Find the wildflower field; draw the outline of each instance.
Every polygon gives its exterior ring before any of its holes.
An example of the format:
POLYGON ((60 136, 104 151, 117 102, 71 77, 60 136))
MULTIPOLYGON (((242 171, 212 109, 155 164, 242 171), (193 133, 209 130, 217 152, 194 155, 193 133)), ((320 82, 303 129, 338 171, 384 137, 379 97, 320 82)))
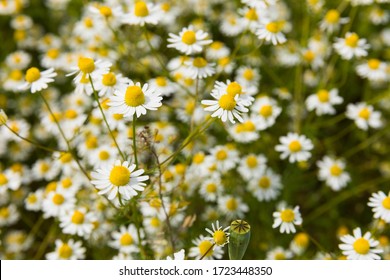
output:
POLYGON ((0 0, 0 259, 190 259, 390 259, 390 87, 390 0, 110 0, 98 1, 76 0, 0 0))

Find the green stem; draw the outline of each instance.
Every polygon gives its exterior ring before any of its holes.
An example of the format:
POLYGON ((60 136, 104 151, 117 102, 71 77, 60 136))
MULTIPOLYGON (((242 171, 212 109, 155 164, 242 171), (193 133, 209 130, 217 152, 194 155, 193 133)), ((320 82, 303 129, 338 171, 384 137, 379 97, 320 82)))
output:
POLYGON ((112 139, 113 139, 115 145, 123 161, 127 160, 126 159, 119 146, 116 140, 115 136, 111 130, 104 112, 100 102, 99 99, 98 95, 95 89, 91 76, 89 76, 89 80, 92 87, 93 92, 95 100, 97 103, 100 111, 102 115, 104 121, 112 139))
POLYGON ((135 164, 138 169, 138 161, 137 154, 136 137, 136 115, 134 112, 132 125, 133 139, 133 151, 135 163, 135 164))

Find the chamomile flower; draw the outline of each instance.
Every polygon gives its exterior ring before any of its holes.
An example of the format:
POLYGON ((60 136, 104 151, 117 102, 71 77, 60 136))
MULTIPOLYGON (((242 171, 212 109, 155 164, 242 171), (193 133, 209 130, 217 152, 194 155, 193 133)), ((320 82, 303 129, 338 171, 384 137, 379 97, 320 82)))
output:
POLYGON ((206 57, 209 59, 218 59, 229 56, 230 52, 229 48, 222 42, 220 41, 215 41, 207 48, 206 53, 206 57))
POLYGON ((343 255, 347 256, 347 260, 377 260, 381 257, 378 255, 384 251, 381 249, 375 249, 379 244, 379 242, 371 237, 371 232, 366 232, 362 237, 361 229, 356 227, 353 231, 353 236, 348 234, 343 236, 340 238, 343 243, 339 244, 339 248, 343 251, 343 255))
POLYGON ((195 31, 193 26, 191 25, 188 27, 184 27, 180 32, 178 36, 172 33, 169 34, 168 43, 169 41, 168 48, 174 48, 187 55, 190 55, 202 52, 203 46, 208 45, 213 41, 208 39, 207 41, 208 33, 203 31, 204 30, 199 30, 195 31))
POLYGON ((283 27, 284 29, 285 22, 283 21, 269 21, 259 25, 258 29, 256 30, 256 34, 259 39, 264 40, 268 42, 270 42, 274 45, 282 44, 286 42, 287 40, 285 36, 282 32, 283 27))
POLYGON ((84 259, 85 255, 86 249, 82 247, 82 242, 80 241, 76 241, 76 242, 72 239, 68 240, 67 242, 63 242, 62 240, 57 239, 55 242, 55 251, 46 254, 46 259, 51 260, 73 260, 84 259))
POLYGON ((385 24, 389 22, 390 16, 388 11, 377 6, 372 9, 369 15, 370 21, 374 24, 376 25, 385 24))
POLYGON ((271 227, 275 228, 280 227, 280 232, 282 233, 286 232, 287 234, 296 232, 295 225, 300 225, 302 224, 302 220, 301 215, 299 211, 299 206, 295 206, 294 208, 288 206, 284 203, 281 203, 278 207, 278 211, 277 211, 273 213, 274 221, 273 226, 271 227))
POLYGON ((156 78, 149 80, 149 84, 152 88, 156 88, 157 91, 161 92, 162 96, 169 96, 173 94, 177 89, 177 85, 169 80, 168 78, 161 76, 156 77, 156 78))
POLYGON ((235 13, 227 13, 222 16, 222 20, 220 25, 220 29, 223 34, 227 36, 233 37, 238 35, 245 30, 246 25, 245 24, 242 18, 238 17, 235 13))
POLYGON ((119 230, 120 231, 116 231, 112 232, 111 237, 112 235, 113 240, 109 242, 109 245, 113 248, 117 249, 121 252, 129 254, 129 253, 138 252, 138 248, 137 243, 139 242, 136 227, 132 224, 131 224, 126 227, 127 226, 121 226, 119 230))
POLYGON ((333 45, 334 48, 339 55, 345 60, 350 60, 354 57, 359 58, 367 56, 368 53, 367 50, 370 47, 366 39, 360 39, 358 35, 355 33, 347 32, 345 36, 345 38, 336 38, 336 42, 333 45))
POLYGON ((384 220, 385 222, 390 223, 390 193, 386 196, 385 192, 380 191, 376 193, 373 193, 369 200, 368 206, 373 207, 372 211, 374 212, 374 218, 378 219, 379 218, 384 220))
POLYGON ((218 208, 220 209, 221 213, 225 215, 228 219, 243 218, 245 214, 245 213, 249 211, 249 209, 248 205, 243 202, 241 198, 241 197, 230 195, 226 195, 218 198, 218 208))
POLYGON ((350 119, 354 120, 357 127, 363 130, 367 130, 370 127, 374 128, 378 128, 382 126, 381 115, 381 113, 374 110, 373 106, 369 105, 364 102, 359 102, 361 103, 353 104, 349 104, 347 107, 346 116, 350 119))
POLYGON ((249 181, 248 190, 256 197, 258 201, 270 201, 275 199, 279 194, 282 187, 280 175, 274 173, 271 169, 267 168, 260 172, 253 178, 249 181))
POLYGON ((319 116, 326 114, 328 114, 332 115, 336 113, 336 111, 333 106, 336 105, 340 104, 344 101, 342 97, 338 95, 338 89, 334 88, 330 90, 322 89, 318 90, 317 92, 311 95, 307 98, 305 103, 308 110, 311 111, 315 110, 316 114, 319 116))
POLYGON ((243 118, 241 117, 241 113, 245 113, 249 111, 248 110, 243 103, 238 94, 233 94, 225 93, 221 91, 217 90, 218 91, 212 91, 211 95, 216 100, 202 100, 202 104, 206 106, 203 110, 213 112, 212 117, 216 117, 220 118, 224 122, 229 121, 234 124, 236 119, 241 122, 243 122, 243 118))
POLYGON ((114 93, 115 89, 116 89, 129 82, 128 78, 122 76, 122 74, 116 74, 112 72, 107 72, 109 73, 104 74, 99 78, 101 79, 97 79, 95 83, 95 87, 98 93, 98 96, 110 96, 114 93))
POLYGON ((274 125, 277 117, 279 116, 282 110, 278 105, 277 107, 277 102, 272 98, 265 96, 256 99, 255 103, 252 105, 251 109, 252 115, 251 113, 251 118, 255 124, 258 130, 264 130, 274 125))
POLYGON ((267 160, 267 159, 264 155, 260 154, 259 155, 253 154, 249 154, 244 157, 242 157, 238 165, 237 169, 240 174, 244 180, 249 181, 257 175, 258 173, 266 168, 267 160))
POLYGON ((212 176, 214 177, 202 181, 199 191, 200 195, 207 201, 217 201, 218 196, 222 193, 223 186, 219 176, 212 176))
POLYGON ((96 171, 91 173, 93 180, 90 182, 99 190, 99 194, 108 194, 108 198, 112 200, 118 196, 125 200, 129 200, 133 197, 137 195, 138 193, 143 191, 146 184, 142 182, 149 180, 149 176, 140 176, 144 173, 144 169, 135 170, 136 166, 135 164, 131 164, 126 161, 122 162, 118 160, 112 165, 100 168, 96 171))
POLYGON ((24 51, 16 51, 12 53, 7 55, 5 59, 5 62, 8 67, 15 70, 22 70, 26 68, 31 61, 31 55, 24 51))
POLYGON ((147 83, 142 86, 139 82, 135 83, 131 80, 129 82, 121 86, 115 91, 108 104, 110 107, 110 109, 113 113, 122 114, 126 117, 132 117, 136 115, 138 119, 141 115, 145 115, 147 112, 147 110, 156 110, 162 105, 161 100, 162 100, 161 93, 155 89, 149 86, 147 83))
POLYGON ((100 60, 94 60, 93 58, 85 56, 80 56, 77 62, 77 66, 71 67, 72 72, 66 75, 71 76, 77 74, 73 81, 77 84, 82 83, 89 84, 89 76, 94 80, 99 79, 105 74, 109 73, 109 69, 112 65, 111 62, 100 60))
POLYGON ((340 25, 346 23, 350 20, 347 18, 342 18, 340 17, 340 13, 337 9, 332 9, 327 11, 323 19, 320 23, 320 29, 330 34, 331 33, 336 32, 340 29, 340 25))
POLYGON ((319 167, 319 180, 325 181, 326 185, 330 187, 335 191, 338 191, 346 186, 351 179, 349 174, 345 170, 345 162, 339 159, 337 160, 331 158, 326 155, 323 159, 317 162, 317 166, 319 167))
POLYGON ((185 71, 185 75, 193 79, 203 79, 213 75, 215 72, 215 63, 211 63, 202 57, 198 57, 192 58, 184 62, 184 63, 186 67, 184 70, 185 71))
POLYGON ((6 170, 4 171, 0 171, 0 193, 8 189, 11 190, 15 191, 15 190, 19 189, 22 183, 22 178, 16 173, 14 173, 10 170, 6 170))
POLYGON ((230 226, 228 226, 224 228, 221 226, 220 225, 218 220, 214 223, 216 224, 212 223, 212 229, 206 228, 206 231, 212 236, 208 239, 217 245, 222 247, 229 242, 229 235, 230 235, 228 231, 229 231, 230 226))
POLYGON ((267 252, 266 259, 269 260, 287 260, 292 258, 293 257, 293 253, 289 250, 287 250, 279 246, 267 252))
POLYGON ((301 232, 296 234, 290 244, 290 249, 294 254, 299 255, 303 254, 304 252, 307 248, 310 242, 310 238, 309 238, 308 234, 304 233, 305 232, 301 232))
POLYGON ((0 228, 4 227, 5 226, 10 226, 19 221, 20 215, 17 208, 15 204, 8 204, 10 205, 0 206, 0 228))
POLYGON ((383 62, 377 59, 369 59, 367 62, 360 64, 356 67, 356 71, 361 78, 366 78, 372 82, 383 82, 387 80, 388 79, 387 68, 388 67, 385 62, 383 62))
POLYGON ((192 241, 195 247, 191 247, 189 253, 188 252, 188 257, 194 258, 199 260, 201 258, 206 260, 213 259, 221 259, 223 255, 223 249, 219 246, 215 246, 214 243, 207 238, 202 235, 200 235, 200 236, 192 241))
POLYGON ((39 189, 34 192, 29 193, 25 199, 24 201, 24 205, 27 210, 32 211, 40 211, 42 208, 42 204, 44 196, 43 190, 41 189, 39 189))
POLYGON ((247 88, 253 87, 253 86, 257 88, 260 80, 260 74, 258 70, 254 68, 247 66, 242 66, 238 68, 236 73, 235 80, 244 87, 247 88))
POLYGON ((30 89, 31 93, 34 93, 42 90, 47 88, 49 83, 53 82, 54 80, 53 78, 58 75, 55 73, 53 68, 52 68, 42 71, 35 67, 31 67, 26 71, 25 78, 25 83, 20 86, 19 89, 21 90, 25 90, 30 89))
POLYGON ((138 25, 143 26, 146 24, 156 25, 160 21, 163 14, 161 8, 157 5, 149 2, 141 1, 136 1, 130 9, 129 13, 125 13, 122 18, 122 24, 138 25))
POLYGON ((74 208, 74 207, 76 200, 73 194, 70 192, 62 190, 57 190, 59 191, 53 190, 55 191, 50 191, 43 200, 42 205, 42 209, 44 214, 44 218, 54 217, 58 217, 61 215, 74 208))
POLYGON ((95 219, 93 212, 89 212, 84 208, 77 208, 72 210, 71 210, 61 214, 59 218, 60 222, 60 226, 63 233, 68 234, 77 235, 81 237, 88 237, 91 233, 93 229, 93 222, 95 219))
POLYGON ((228 131, 231 136, 236 142, 241 143, 247 143, 255 141, 260 137, 255 124, 253 120, 245 117, 244 118, 242 123, 237 123, 230 127, 229 127, 228 131))
POLYGON ((219 145, 217 146, 216 146, 210 150, 210 158, 212 162, 216 165, 217 170, 218 170, 223 173, 230 170, 235 167, 235 166, 238 161, 238 152, 234 149, 229 148, 231 147, 219 145))
POLYGON ((275 148, 276 151, 281 152, 280 158, 283 159, 289 158, 290 163, 296 162, 305 161, 311 157, 311 152, 309 151, 313 149, 312 141, 303 135, 298 135, 297 133, 293 133, 289 132, 286 136, 282 136, 279 140, 281 144, 277 145, 275 148))

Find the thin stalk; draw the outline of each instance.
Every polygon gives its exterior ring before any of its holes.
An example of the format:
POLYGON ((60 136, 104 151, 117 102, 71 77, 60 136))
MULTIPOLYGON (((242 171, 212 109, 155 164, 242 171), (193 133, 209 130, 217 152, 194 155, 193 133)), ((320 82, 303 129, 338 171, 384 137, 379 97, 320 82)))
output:
POLYGON ((132 126, 133 138, 133 151, 135 163, 135 164, 138 169, 138 161, 137 154, 136 137, 136 116, 134 113, 133 118, 132 126))

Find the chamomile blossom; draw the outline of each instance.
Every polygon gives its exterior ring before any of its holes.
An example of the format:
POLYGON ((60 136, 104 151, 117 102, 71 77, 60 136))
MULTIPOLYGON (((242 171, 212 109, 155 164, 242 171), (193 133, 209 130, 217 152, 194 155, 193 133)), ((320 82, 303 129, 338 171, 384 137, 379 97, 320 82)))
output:
POLYGON ((336 42, 333 45, 334 48, 339 55, 345 60, 350 60, 354 57, 359 58, 367 56, 368 53, 367 50, 370 47, 368 43, 367 45, 367 40, 363 38, 361 40, 359 37, 356 33, 347 32, 344 38, 336 38, 336 42))
POLYGON ((129 200, 143 190, 146 185, 144 182, 148 180, 150 176, 140 176, 144 173, 144 169, 135 170, 136 166, 135 164, 131 164, 126 161, 122 162, 118 160, 112 165, 103 167, 91 173, 93 180, 90 182, 99 190, 99 194, 108 194, 108 198, 112 200, 118 196, 122 199, 129 200))
POLYGON ((238 161, 238 152, 233 148, 232 150, 231 148, 227 146, 218 145, 216 146, 210 150, 210 155, 209 157, 213 164, 215 164, 217 169, 218 170, 223 173, 228 171, 235 167, 235 166, 238 161))
POLYGON ((296 162, 305 161, 311 157, 311 153, 310 150, 312 150, 314 146, 313 147, 312 141, 303 135, 299 135, 296 133, 289 132, 286 136, 282 136, 279 140, 281 144, 275 146, 275 150, 281 153, 280 158, 283 159, 289 158, 290 163, 296 162))
POLYGON ((287 260, 292 258, 293 257, 293 253, 289 250, 283 248, 279 246, 267 252, 266 259, 269 260, 287 260))
POLYGON ((247 88, 253 87, 257 88, 261 77, 259 72, 257 69, 247 66, 242 66, 238 68, 236 73, 235 80, 244 87, 247 88))
POLYGON ((259 39, 264 40, 267 42, 271 42, 274 45, 282 44, 286 42, 287 40, 284 34, 282 33, 285 23, 284 21, 270 21, 259 25, 259 26, 256 31, 256 34, 259 39))
POLYGON ((383 219, 386 223, 390 223, 390 192, 387 196, 384 192, 380 191, 376 193, 373 193, 369 200, 368 206, 373 207, 372 211, 374 212, 374 218, 379 219, 377 218, 383 219))
POLYGON ((212 40, 207 40, 208 36, 208 33, 201 30, 197 30, 196 32, 194 28, 191 24, 189 27, 185 27, 179 32, 179 36, 172 33, 169 34, 168 43, 169 41, 168 48, 174 48, 187 55, 190 55, 202 52, 204 46, 212 43, 212 40))
POLYGON ((331 33, 336 32, 340 29, 340 25, 346 23, 350 20, 347 18, 342 18, 340 17, 340 13, 337 9, 332 9, 327 11, 323 19, 320 23, 320 29, 330 34, 331 33))
POLYGON ((197 259, 206 259, 204 260, 213 259, 221 259, 223 255, 223 249, 219 246, 215 246, 214 243, 207 238, 202 235, 200 235, 200 236, 192 241, 195 247, 191 247, 187 257, 189 257, 197 259))
POLYGON ((237 169, 240 174, 244 180, 249 181, 257 175, 258 173, 263 171, 266 167, 267 162, 267 158, 262 154, 257 155, 255 154, 249 154, 244 157, 241 158, 238 164, 238 168, 237 169))
POLYGON ((381 115, 381 113, 377 111, 374 111, 373 105, 369 105, 364 102, 359 102, 361 103, 353 104, 349 104, 347 107, 346 116, 350 119, 354 120, 357 127, 363 130, 368 130, 369 127, 376 128, 378 128, 382 126, 381 115))
POLYGON ((223 18, 220 25, 220 29, 223 34, 227 36, 232 37, 239 35, 240 33, 244 31, 246 26, 244 21, 234 13, 226 13, 221 17, 223 18))
POLYGON ((42 203, 44 196, 43 190, 41 189, 39 189, 34 192, 30 192, 27 196, 24 201, 24 206, 27 210, 37 212, 35 211, 40 211, 42 208, 42 203))
POLYGON ((76 201, 75 197, 74 197, 73 193, 63 190, 55 190, 49 192, 43 200, 42 203, 42 209, 44 214, 44 218, 54 217, 58 217, 74 208, 76 201))
POLYGON ((203 57, 197 56, 199 57, 192 58, 184 62, 184 63, 186 67, 184 70, 185 71, 185 75, 193 79, 203 79, 213 75, 215 72, 215 63, 211 62, 209 62, 205 59, 203 57))
POLYGON ((153 3, 142 1, 136 1, 130 9, 128 13, 123 14, 122 19, 122 23, 124 24, 144 26, 146 24, 156 25, 160 21, 163 14, 161 8, 157 5, 153 3))
POLYGON ((388 67, 385 62, 383 62, 377 59, 369 59, 367 62, 360 64, 356 67, 356 71, 360 77, 365 78, 366 78, 372 82, 383 82, 387 80, 388 79, 387 68, 388 67))
POLYGON ((263 96, 256 99, 255 103, 251 107, 251 113, 252 119, 256 126, 257 130, 264 130, 274 125, 277 117, 279 116, 282 110, 277 104, 276 100, 267 96, 263 96))
POLYGON ((249 206, 245 203, 243 202, 241 197, 237 196, 230 195, 226 195, 218 198, 218 207, 223 215, 224 215, 229 219, 239 218, 243 218, 245 214, 245 213, 249 211, 249 206))
POLYGON ((273 225, 271 226, 274 228, 280 227, 280 232, 282 233, 286 232, 287 234, 296 232, 295 226, 297 225, 301 225, 302 223, 302 219, 301 215, 299 211, 299 206, 295 206, 294 208, 288 206, 284 203, 280 203, 278 207, 278 211, 277 211, 273 213, 274 221, 273 225))
POLYGON ((82 245, 82 241, 75 241, 71 239, 66 242, 58 239, 55 242, 55 251, 46 254, 46 259, 51 260, 73 260, 84 259, 86 250, 82 245))
POLYGON ((31 55, 24 51, 15 51, 15 52, 8 54, 5 59, 5 62, 8 67, 15 70, 22 70, 26 68, 31 61, 31 55))
POLYGON ((80 56, 77 62, 77 66, 71 67, 71 72, 66 76, 71 76, 77 74, 73 81, 77 84, 81 82, 89 84, 89 76, 94 80, 99 79, 105 74, 109 73, 109 69, 112 65, 111 62, 106 61, 102 60, 94 60, 93 58, 85 56, 80 56))
POLYGON ((220 41, 215 41, 207 48, 206 53, 206 57, 209 59, 218 59, 229 56, 230 52, 229 48, 222 42, 220 41))
POLYGON ((249 118, 244 117, 243 122, 241 123, 237 123, 229 127, 228 131, 231 136, 236 142, 241 143, 247 143, 255 141, 260 137, 255 124, 253 120, 249 118))
POLYGON ((353 236, 348 234, 343 236, 340 238, 343 243, 339 244, 339 248, 343 251, 343 255, 347 256, 347 260, 377 260, 381 258, 379 254, 384 250, 375 248, 380 244, 377 240, 373 239, 371 233, 367 231, 362 237, 361 229, 356 227, 353 231, 353 236))
POLYGON ((10 205, 0 206, 0 228, 2 228, 5 226, 9 226, 13 225, 18 222, 19 218, 20 218, 20 214, 15 204, 8 204, 10 205))
POLYGON ((129 254, 135 252, 139 250, 137 245, 139 241, 138 238, 137 231, 136 227, 132 224, 131 224, 126 227, 127 226, 121 226, 119 230, 111 233, 112 239, 109 243, 109 245, 113 248, 117 249, 121 252, 129 254))
POLYGON ((26 71, 25 78, 25 83, 20 86, 19 89, 21 90, 25 90, 30 89, 31 93, 39 92, 40 91, 47 88, 49 83, 53 82, 54 80, 53 78, 58 75, 57 74, 53 68, 52 68, 42 71, 35 67, 31 67, 26 71))
POLYGON ((338 191, 346 186, 351 179, 349 174, 345 170, 345 162, 339 159, 337 160, 331 158, 326 155, 323 159, 317 162, 317 166, 319 167, 319 172, 318 176, 321 181, 325 181, 325 183, 335 191, 338 191))
POLYGON ((248 190, 256 197, 258 201, 270 201, 275 199, 279 194, 282 187, 280 175, 274 173, 271 169, 267 168, 260 172, 253 178, 249 181, 248 190))
POLYGON ((98 96, 110 96, 114 93, 115 89, 116 89, 127 83, 130 80, 126 77, 123 77, 122 74, 116 74, 113 72, 109 72, 105 74, 104 74, 98 79, 96 80, 95 85, 96 91, 98 92, 98 96))
POLYGON ((221 226, 220 225, 218 220, 214 223, 216 224, 212 223, 212 229, 206 228, 206 231, 212 236, 208 239, 213 242, 214 242, 215 245, 223 247, 223 246, 229 242, 229 235, 230 235, 228 231, 229 231, 230 226, 228 226, 224 228, 221 226))
POLYGON ((161 92, 162 96, 169 96, 173 94, 177 89, 177 85, 169 80, 169 79, 163 76, 159 76, 157 77, 152 79, 148 82, 151 87, 156 88, 157 91, 161 92))
POLYGON ((219 176, 212 176, 214 177, 202 181, 199 191, 199 194, 207 201, 217 201, 218 196, 222 193, 223 186, 219 176))
POLYGON ((294 254, 298 255, 302 255, 308 247, 308 246, 310 242, 310 238, 308 234, 303 232, 301 232, 296 234, 290 244, 290 249, 294 254))
POLYGON ((68 234, 77 235, 81 237, 88 237, 91 233, 93 229, 94 214, 91 212, 87 212, 86 208, 78 208, 62 213, 59 218, 60 220, 60 226, 62 229, 63 233, 68 234))
POLYGON ((332 106, 340 104, 344 101, 342 97, 338 95, 338 89, 334 88, 330 90, 322 89, 318 90, 317 92, 309 96, 308 97, 305 102, 306 106, 309 111, 311 111, 315 110, 316 114, 319 116, 326 114, 328 114, 332 115, 336 113, 336 109, 332 106))

